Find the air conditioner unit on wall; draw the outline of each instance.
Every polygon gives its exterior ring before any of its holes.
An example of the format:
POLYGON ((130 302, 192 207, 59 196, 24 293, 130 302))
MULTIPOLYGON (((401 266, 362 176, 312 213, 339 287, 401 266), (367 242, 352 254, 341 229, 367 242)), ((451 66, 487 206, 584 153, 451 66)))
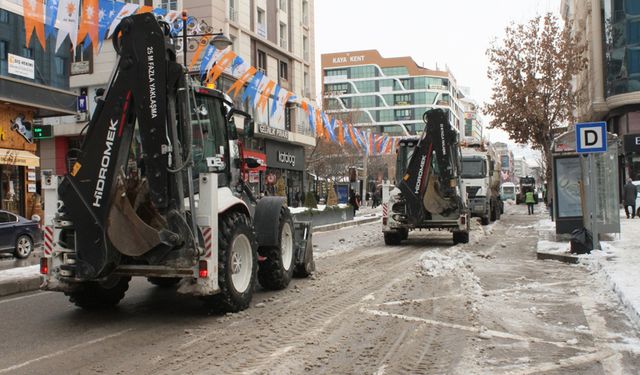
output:
POLYGON ((82 113, 78 113, 75 115, 76 121, 77 122, 83 122, 88 121, 88 113, 84 112, 80 112, 82 113))

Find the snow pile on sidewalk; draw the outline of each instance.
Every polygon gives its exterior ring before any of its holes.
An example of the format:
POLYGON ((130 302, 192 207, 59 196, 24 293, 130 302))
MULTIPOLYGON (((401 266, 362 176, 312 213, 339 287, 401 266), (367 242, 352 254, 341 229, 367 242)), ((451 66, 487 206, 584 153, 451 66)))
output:
POLYGON ((34 266, 21 267, 4 270, 0 272, 0 282, 12 280, 24 279, 33 277, 39 275, 39 265, 32 265, 34 266))

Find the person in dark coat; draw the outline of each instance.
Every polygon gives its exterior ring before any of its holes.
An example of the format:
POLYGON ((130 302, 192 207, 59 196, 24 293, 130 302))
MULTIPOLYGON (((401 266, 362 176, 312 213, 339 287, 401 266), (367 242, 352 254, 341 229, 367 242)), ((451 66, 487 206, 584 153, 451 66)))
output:
POLYGON ((632 217, 630 218, 635 218, 636 212, 636 208, 637 188, 632 182, 631 178, 627 178, 627 182, 623 188, 623 193, 624 207, 627 218, 632 217), (632 209, 630 214, 628 209, 630 205, 632 209))
POLYGON ((356 194, 352 188, 350 191, 349 200, 349 204, 352 206, 353 210, 353 215, 355 218, 356 212, 359 208, 359 200, 356 194))

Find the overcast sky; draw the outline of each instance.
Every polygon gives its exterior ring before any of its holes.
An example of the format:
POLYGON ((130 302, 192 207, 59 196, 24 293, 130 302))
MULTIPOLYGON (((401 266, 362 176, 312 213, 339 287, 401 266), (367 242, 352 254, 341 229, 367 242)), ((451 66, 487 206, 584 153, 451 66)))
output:
MULTIPOLYGON (((481 103, 488 102, 491 94, 491 83, 486 77, 488 62, 485 52, 494 38, 501 38, 510 22, 523 23, 537 15, 544 15, 547 11, 559 15, 560 0, 395 0, 391 1, 373 0, 315 0, 315 29, 318 91, 320 88, 320 54, 354 50, 377 49, 383 57, 411 56, 419 64, 431 69, 449 67, 460 86, 470 87, 472 98, 481 103)), ((508 137, 502 131, 490 131, 491 141, 506 141, 508 137)))

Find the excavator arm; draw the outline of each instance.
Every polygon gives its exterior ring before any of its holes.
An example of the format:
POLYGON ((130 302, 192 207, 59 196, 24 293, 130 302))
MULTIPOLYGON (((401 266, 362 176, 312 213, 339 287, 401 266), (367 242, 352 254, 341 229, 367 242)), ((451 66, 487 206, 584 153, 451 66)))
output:
POLYGON ((441 109, 433 109, 426 112, 423 116, 425 127, 409 161, 404 175, 398 185, 405 202, 407 220, 414 225, 422 222, 432 214, 445 214, 454 209, 458 208, 461 200, 456 189, 456 181, 460 167, 460 157, 457 131, 453 129, 448 119, 448 113, 441 109))
POLYGON ((150 12, 124 18, 115 33, 113 41, 119 59, 105 94, 99 101, 91 120, 77 161, 59 185, 59 197, 63 204, 60 219, 73 227, 74 237, 68 239, 67 247, 76 250, 75 277, 82 279, 92 279, 105 275, 116 266, 121 254, 136 255, 159 246, 171 247, 180 241, 175 233, 148 226, 138 217, 127 200, 122 176, 128 171, 128 165, 136 121, 139 127, 143 167, 148 184, 148 199, 156 211, 163 215, 175 205, 175 180, 168 171, 176 157, 171 131, 176 117, 176 97, 179 86, 186 86, 181 65, 175 62, 175 53, 166 31, 150 12))

